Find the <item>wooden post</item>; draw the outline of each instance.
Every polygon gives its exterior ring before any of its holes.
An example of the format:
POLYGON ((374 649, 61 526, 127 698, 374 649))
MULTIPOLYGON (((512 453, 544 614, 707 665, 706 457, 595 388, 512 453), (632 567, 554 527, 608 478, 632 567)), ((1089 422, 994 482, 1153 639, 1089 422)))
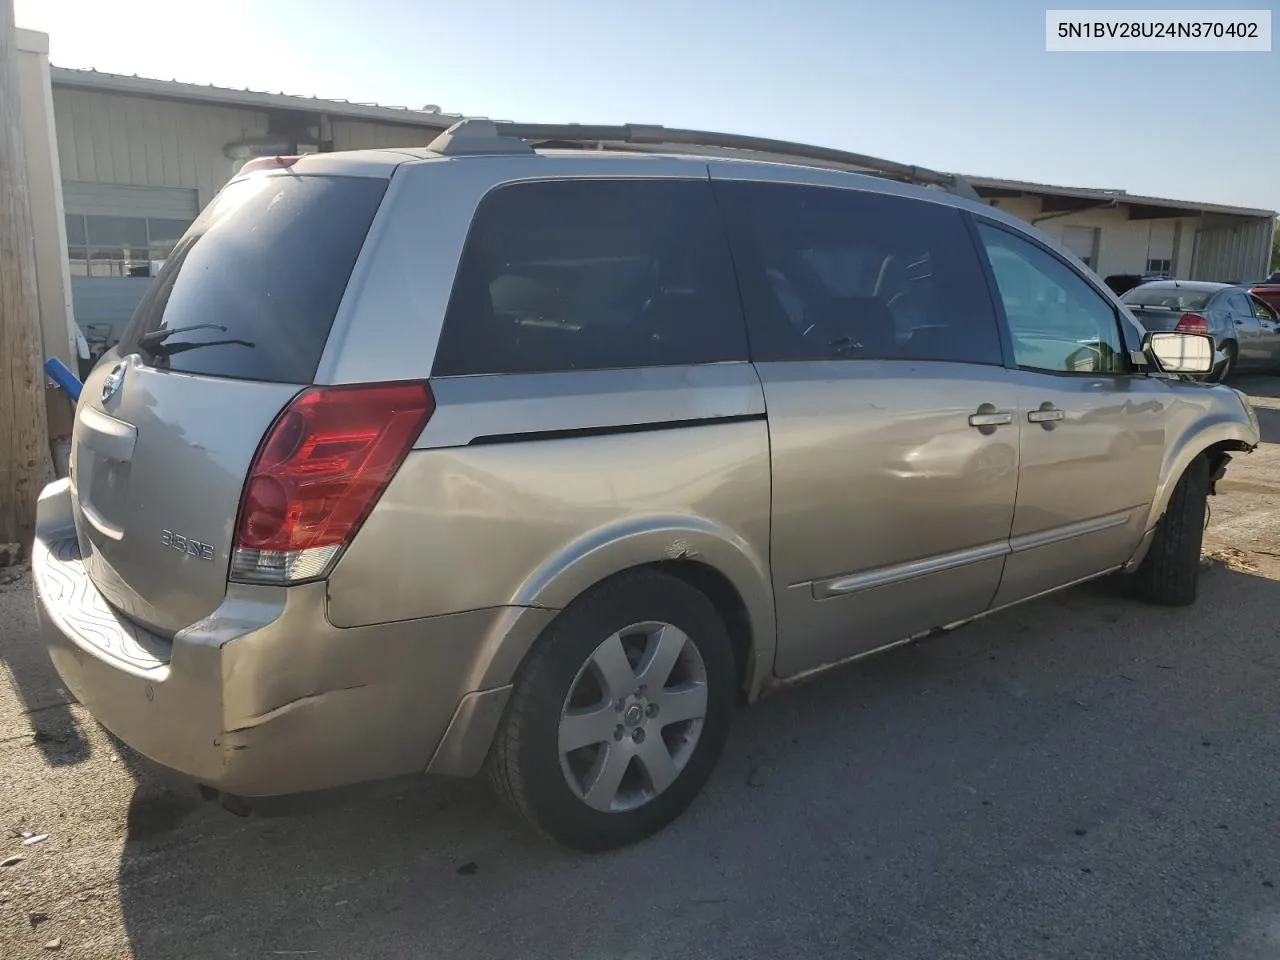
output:
POLYGON ((0 0, 0 555, 13 553, 5 545, 17 543, 19 556, 29 551, 34 532, 36 501, 42 486, 53 477, 45 409, 43 353, 35 269, 35 252, 20 111, 19 73, 13 0, 0 0))

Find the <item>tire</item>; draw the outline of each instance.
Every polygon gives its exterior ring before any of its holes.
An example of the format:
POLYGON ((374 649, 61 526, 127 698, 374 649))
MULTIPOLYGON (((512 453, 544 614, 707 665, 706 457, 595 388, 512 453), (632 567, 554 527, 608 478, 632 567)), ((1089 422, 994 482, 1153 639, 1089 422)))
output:
POLYGON ((1172 606, 1185 606, 1194 603, 1196 597, 1210 477, 1209 463, 1206 457, 1200 456, 1195 459, 1177 483, 1165 514, 1158 523, 1153 541, 1145 558, 1133 575, 1132 585, 1136 596, 1148 602, 1172 606))
POLYGON ((703 787, 723 750, 733 711, 738 677, 732 645, 721 617, 707 596, 678 578, 650 568, 619 574, 593 588, 568 607, 545 629, 516 675, 509 702, 486 764, 491 784, 512 809, 543 834, 568 847, 594 852, 630 844, 659 831, 683 812, 703 787), (702 684, 703 716, 695 718, 702 684), (667 679, 659 678, 667 662, 674 664, 667 679), (562 744, 586 742, 561 753, 562 744))
POLYGON ((1235 343, 1228 341, 1221 346, 1226 359, 1219 369, 1214 371, 1206 378, 1209 383, 1222 383, 1234 372, 1238 359, 1238 349, 1235 343))

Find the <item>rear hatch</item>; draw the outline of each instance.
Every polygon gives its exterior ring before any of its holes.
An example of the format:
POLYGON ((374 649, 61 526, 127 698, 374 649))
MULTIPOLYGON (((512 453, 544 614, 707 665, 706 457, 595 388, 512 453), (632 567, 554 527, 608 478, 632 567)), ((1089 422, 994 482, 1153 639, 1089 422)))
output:
POLYGON ((255 174, 232 182, 212 202, 177 245, 138 308, 119 345, 99 363, 84 386, 73 437, 72 473, 77 529, 86 570, 107 601, 130 618, 165 636, 211 613, 225 597, 238 508, 248 471, 263 436, 285 405, 312 381, 357 256, 388 184, 385 177, 315 176, 255 174))
POLYGON ((1183 315, 1183 311, 1177 311, 1166 308, 1154 307, 1142 307, 1129 304, 1128 308, 1130 312, 1142 327, 1149 332, 1171 331, 1175 329, 1183 315))

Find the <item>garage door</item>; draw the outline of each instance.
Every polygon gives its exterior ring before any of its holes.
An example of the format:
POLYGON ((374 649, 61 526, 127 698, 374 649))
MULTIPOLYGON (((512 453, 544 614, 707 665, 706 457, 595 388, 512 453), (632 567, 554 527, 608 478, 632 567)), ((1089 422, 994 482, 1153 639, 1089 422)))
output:
POLYGON ((1094 227, 1074 226, 1065 226, 1063 230, 1063 246, 1072 252, 1091 268, 1096 269, 1097 261, 1098 228, 1094 227))
POLYGON ((1179 223, 1153 222, 1150 227, 1146 270, 1148 274, 1172 274, 1174 270, 1174 260, 1179 223))
POLYGON ((196 190, 68 182, 63 185, 74 314, 78 324, 95 349, 115 342, 169 251, 199 211, 196 190))

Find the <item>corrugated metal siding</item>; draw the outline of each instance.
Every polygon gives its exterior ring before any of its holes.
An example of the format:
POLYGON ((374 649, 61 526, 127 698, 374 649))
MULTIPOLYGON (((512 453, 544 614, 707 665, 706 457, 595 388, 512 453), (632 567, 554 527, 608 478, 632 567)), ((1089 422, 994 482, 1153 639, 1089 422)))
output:
POLYGON ((1196 238, 1192 279, 1225 282, 1246 282, 1258 279, 1265 275, 1270 256, 1274 225, 1273 221, 1258 219, 1248 220, 1242 219, 1237 223, 1203 228, 1196 238))
POLYGON ((1174 276, 1180 279, 1191 279, 1193 274, 1195 245, 1200 227, 1200 218, 1189 218, 1181 221, 1181 229, 1178 233, 1174 267, 1174 276))
POLYGON ((269 125, 265 112, 96 93, 77 89, 54 88, 53 99, 61 174, 65 181, 194 188, 203 207, 233 174, 233 164, 223 153, 224 145, 248 136, 264 135, 269 125))
POLYGON ((334 149, 338 151, 398 147, 423 147, 437 135, 432 131, 418 127, 351 121, 333 120, 332 127, 334 149))

